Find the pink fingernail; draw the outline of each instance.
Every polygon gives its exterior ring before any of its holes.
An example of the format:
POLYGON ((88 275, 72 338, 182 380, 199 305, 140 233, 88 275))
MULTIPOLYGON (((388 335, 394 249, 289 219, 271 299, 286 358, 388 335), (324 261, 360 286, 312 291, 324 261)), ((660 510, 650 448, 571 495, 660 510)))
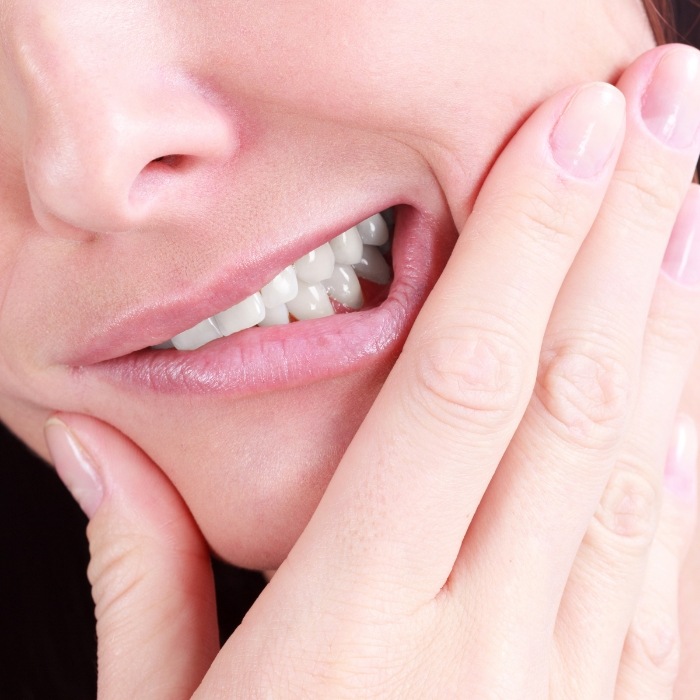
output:
POLYGON ((50 453, 52 462, 59 477, 83 510, 89 518, 93 516, 102 501, 104 493, 103 486, 97 471, 87 455, 73 434, 64 423, 54 417, 46 422, 44 429, 46 443, 50 453))
POLYGON ((625 103, 623 95, 615 88, 605 83, 596 83, 582 88, 575 93, 557 122, 550 136, 550 143, 555 160, 564 169, 578 178, 591 178, 599 174, 610 160, 622 135, 625 116, 625 103))
POLYGON ((667 246, 662 266, 663 271, 670 277, 682 285, 689 287, 700 287, 700 188, 694 186, 688 193, 679 213, 667 246))
POLYGON ((679 47, 668 52, 661 60, 654 71, 652 78, 642 98, 641 113, 648 128, 661 141, 673 147, 681 149, 691 146, 696 140, 700 126, 700 52, 689 47, 679 47))
POLYGON ((681 414, 677 417, 674 427, 671 445, 667 457, 664 480, 666 488, 675 495, 684 499, 694 499, 696 495, 698 444, 697 429, 693 420, 687 415, 681 414))

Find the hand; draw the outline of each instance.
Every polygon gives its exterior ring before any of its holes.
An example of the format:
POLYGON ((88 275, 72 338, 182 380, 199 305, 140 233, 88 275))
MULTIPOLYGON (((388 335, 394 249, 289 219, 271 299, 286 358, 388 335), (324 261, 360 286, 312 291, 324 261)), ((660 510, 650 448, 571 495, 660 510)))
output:
POLYGON ((688 185, 699 150, 700 90, 682 82, 699 54, 687 48, 663 47, 644 55, 624 73, 617 87, 595 84, 567 89, 544 103, 519 130, 490 173, 446 269, 422 311, 394 369, 344 457, 306 530, 240 627, 219 653, 207 548, 181 499, 156 466, 113 429, 83 416, 59 416, 46 430, 57 469, 90 516, 91 576, 98 620, 100 698, 284 697, 669 698, 674 677, 677 574, 695 509, 693 495, 697 443, 693 423, 681 418, 672 440, 675 407, 697 345, 700 314, 700 252, 689 243, 700 219, 700 189, 688 185), (667 445, 676 456, 667 463, 669 489, 660 489, 667 445))

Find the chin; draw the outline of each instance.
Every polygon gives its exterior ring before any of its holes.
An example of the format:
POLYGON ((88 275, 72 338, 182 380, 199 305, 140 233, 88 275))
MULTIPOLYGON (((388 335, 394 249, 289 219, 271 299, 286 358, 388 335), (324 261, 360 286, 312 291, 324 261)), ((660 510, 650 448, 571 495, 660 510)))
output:
POLYGON ((223 397, 200 396, 185 401, 173 400, 167 410, 157 415, 144 401, 132 403, 124 413, 110 413, 110 423, 116 424, 160 466, 182 496, 215 556, 231 564, 252 569, 276 569, 285 558, 310 519, 346 449, 377 395, 390 368, 379 366, 316 383, 236 400, 223 397))
POLYGON ((347 447, 375 398, 385 374, 381 371, 377 373, 362 373, 285 391, 261 399, 253 397, 232 408, 232 415, 206 432, 209 449, 201 448, 201 435, 191 437, 189 446, 161 462, 186 502, 215 555, 230 563, 247 568, 260 569, 277 568, 285 558, 310 519, 347 447), (224 439, 214 443, 216 435, 240 435, 239 439, 224 439))

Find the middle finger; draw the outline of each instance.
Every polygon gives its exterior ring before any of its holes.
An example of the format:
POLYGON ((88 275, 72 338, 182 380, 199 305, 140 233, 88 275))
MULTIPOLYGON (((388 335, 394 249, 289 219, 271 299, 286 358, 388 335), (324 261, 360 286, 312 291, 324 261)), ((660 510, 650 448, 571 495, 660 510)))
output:
POLYGON ((508 577, 518 581, 518 595, 509 603, 519 610, 527 600, 527 609, 537 612, 539 630, 554 624, 561 596, 579 545, 614 464, 634 403, 646 321, 659 269, 669 235, 688 186, 698 152, 698 117, 700 113, 700 53, 687 47, 671 46, 653 50, 636 61, 626 72, 619 86, 627 98, 627 137, 601 211, 570 272, 555 305, 545 337, 536 387, 522 422, 494 478, 466 540, 464 551, 478 541, 479 561, 464 555, 473 577, 475 566, 481 566, 485 600, 500 594, 490 582, 508 577), (549 613, 546 621, 541 620, 544 609, 549 613))

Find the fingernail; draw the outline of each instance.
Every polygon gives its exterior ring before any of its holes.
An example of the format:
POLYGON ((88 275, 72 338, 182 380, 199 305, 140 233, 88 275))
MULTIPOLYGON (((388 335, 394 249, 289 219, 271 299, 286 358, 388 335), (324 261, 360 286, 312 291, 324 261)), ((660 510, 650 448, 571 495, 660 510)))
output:
POLYGON ((673 147, 681 149, 691 146, 694 142, 700 128, 700 54, 695 50, 688 47, 678 48, 667 52, 657 66, 642 98, 641 114, 649 130, 661 141, 673 147))
POLYGON ((700 188, 693 187, 689 192, 681 208, 668 243, 662 266, 663 271, 674 280, 683 286, 692 287, 700 286, 700 188))
POLYGON ((63 422, 55 418, 50 418, 44 426, 45 440, 50 453, 51 459, 58 475, 66 487, 89 518, 93 516, 102 501, 104 491, 103 486, 97 471, 85 451, 79 443, 74 435, 63 422))
POLYGON ((665 469, 665 487, 676 496, 686 499, 692 499, 696 497, 696 481, 698 449, 698 438, 697 431, 694 421, 688 415, 680 414, 676 419, 670 448, 667 457, 665 469))
POLYGON ((625 114, 625 104, 624 97, 615 87, 602 83, 596 83, 582 88, 574 95, 556 124, 550 137, 550 143, 555 160, 563 168, 573 175, 580 178, 591 178, 602 172, 612 156, 623 129, 625 114))

